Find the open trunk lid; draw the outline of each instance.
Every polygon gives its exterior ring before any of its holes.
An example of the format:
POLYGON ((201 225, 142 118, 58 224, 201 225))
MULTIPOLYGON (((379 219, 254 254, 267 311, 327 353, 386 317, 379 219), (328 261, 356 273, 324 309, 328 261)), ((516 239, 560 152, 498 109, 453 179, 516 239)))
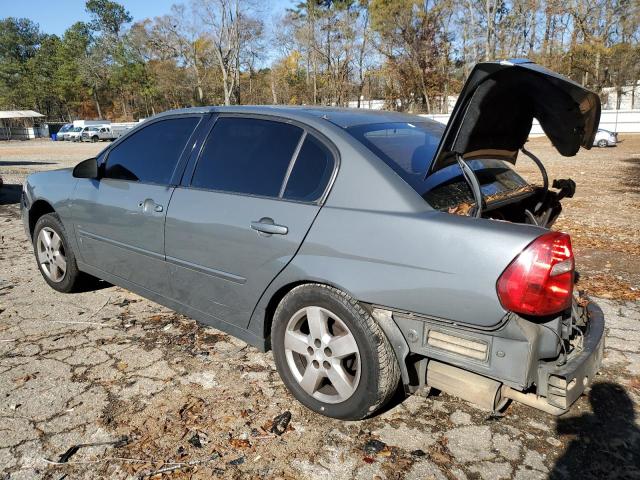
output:
POLYGON ((598 128, 601 108, 599 96, 567 78, 525 59, 507 61, 479 63, 474 67, 458 99, 432 162, 427 172, 427 176, 456 162, 459 155, 465 159, 488 157, 515 162, 518 152, 524 145, 529 135, 534 117, 538 120, 543 130, 561 155, 574 156, 581 146, 590 150, 598 128))

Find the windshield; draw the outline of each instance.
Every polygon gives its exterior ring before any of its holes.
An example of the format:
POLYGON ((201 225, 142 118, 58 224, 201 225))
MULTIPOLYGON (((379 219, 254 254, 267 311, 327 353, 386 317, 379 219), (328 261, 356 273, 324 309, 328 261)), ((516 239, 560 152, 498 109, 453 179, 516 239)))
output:
POLYGON ((78 132, 82 131, 82 127, 77 127, 73 128, 72 132, 78 132))
POLYGON ((59 132, 65 132, 69 131, 72 127, 72 126, 67 124, 67 125, 62 126, 59 132))
POLYGON ((444 131, 445 125, 432 121, 416 122, 395 122, 359 125, 347 128, 348 132, 367 147, 388 165, 421 195, 425 193, 427 189, 425 178, 427 170, 432 161, 439 143, 444 131))

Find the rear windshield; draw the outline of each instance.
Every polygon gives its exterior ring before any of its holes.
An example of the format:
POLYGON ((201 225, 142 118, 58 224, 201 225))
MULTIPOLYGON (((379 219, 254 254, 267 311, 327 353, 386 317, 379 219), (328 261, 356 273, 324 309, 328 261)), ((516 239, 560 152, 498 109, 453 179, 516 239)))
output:
POLYGON ((348 132, 367 147, 388 165, 421 195, 425 193, 427 189, 425 178, 427 170, 432 161, 439 143, 444 131, 445 125, 432 121, 422 122, 395 122, 359 125, 347 128, 348 132))
MULTIPOLYGON (((361 125, 348 128, 347 131, 374 153, 388 165, 434 208, 446 209, 461 202, 473 202, 473 195, 457 164, 451 165, 433 173, 426 178, 426 173, 434 157, 439 143, 444 131, 445 126, 435 122, 428 121, 408 123, 398 122, 361 125)), ((477 175, 483 195, 490 196, 518 189, 526 185, 526 181, 521 177, 504 161, 492 159, 476 159, 467 162, 477 175)))

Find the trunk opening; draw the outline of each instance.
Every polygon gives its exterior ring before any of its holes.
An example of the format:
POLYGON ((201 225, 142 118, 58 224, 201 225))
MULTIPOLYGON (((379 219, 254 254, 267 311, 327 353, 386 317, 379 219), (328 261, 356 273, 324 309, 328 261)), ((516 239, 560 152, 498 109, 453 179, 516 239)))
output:
POLYGON ((542 226, 548 228, 556 221, 562 210, 561 199, 575 195, 575 182, 570 179, 555 179, 550 187, 547 173, 541 161, 531 152, 523 148, 522 152, 536 164, 541 174, 541 184, 528 183, 502 160, 494 159, 481 159, 465 160, 459 157, 458 164, 461 173, 440 184, 425 194, 425 200, 437 209, 453 214, 542 226))

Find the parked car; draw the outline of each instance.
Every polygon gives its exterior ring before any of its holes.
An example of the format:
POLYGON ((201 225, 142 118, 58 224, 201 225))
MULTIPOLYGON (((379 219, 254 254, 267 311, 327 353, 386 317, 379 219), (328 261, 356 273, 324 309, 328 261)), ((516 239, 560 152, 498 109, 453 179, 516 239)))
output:
POLYGON ((68 132, 74 128, 72 124, 64 124, 56 134, 56 140, 60 141, 64 140, 64 135, 68 132))
POLYGON ((83 130, 89 127, 74 127, 64 133, 62 139, 66 141, 78 141, 81 139, 81 135, 83 130))
POLYGON ((602 361, 604 317, 597 304, 574 299, 574 256, 569 235, 548 229, 560 213, 562 197, 572 195, 576 184, 568 178, 549 183, 542 162, 524 147, 535 115, 558 151, 566 157, 592 146, 601 113, 598 96, 565 78, 529 61, 479 63, 471 72, 447 127, 418 116, 370 110, 306 107, 207 107, 170 111, 151 118, 74 168, 30 174, 24 186, 21 214, 45 282, 62 293, 83 287, 92 275, 125 288, 231 334, 263 350, 272 349, 282 381, 299 401, 320 414, 343 419, 359 419, 373 414, 391 398, 400 383, 408 394, 428 385, 498 411, 511 399, 556 415, 565 412, 591 382, 602 361), (514 169, 519 149, 541 168, 542 185, 528 184, 514 169))
POLYGON ((101 141, 111 141, 117 138, 117 136, 112 130, 110 126, 90 126, 84 128, 81 134, 81 140, 84 141, 96 142, 101 141))
POLYGON ((616 146, 618 142, 617 132, 611 132, 607 130, 602 129, 598 129, 594 141, 593 145, 597 146, 602 148, 610 146, 616 146))

